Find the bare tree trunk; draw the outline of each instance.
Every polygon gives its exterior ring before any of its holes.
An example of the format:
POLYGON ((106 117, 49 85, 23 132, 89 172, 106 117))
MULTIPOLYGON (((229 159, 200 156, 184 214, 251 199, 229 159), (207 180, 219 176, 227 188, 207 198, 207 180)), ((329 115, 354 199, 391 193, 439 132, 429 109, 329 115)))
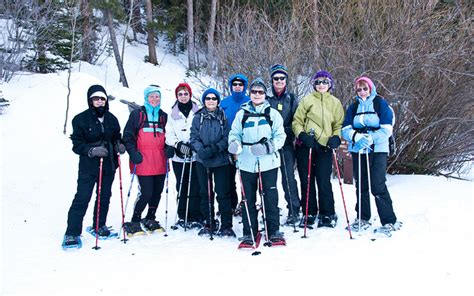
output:
POLYGON ((317 62, 320 56, 320 44, 318 32, 320 24, 319 19, 319 13, 318 0, 313 0, 313 37, 314 37, 313 41, 314 47, 313 45, 314 51, 314 60, 317 62))
POLYGON ((152 23, 153 22, 152 11, 152 5, 151 0, 146 0, 146 8, 147 30, 147 39, 149 54, 149 58, 148 62, 152 64, 156 65, 157 63, 156 49, 155 40, 152 23))
POLYGON ((120 55, 118 44, 116 38, 116 34, 113 25, 112 13, 111 13, 110 9, 106 9, 105 8, 104 13, 106 16, 107 21, 107 25, 109 30, 110 37, 115 58, 120 77, 120 81, 124 87, 129 87, 128 84, 120 55))
POLYGON ((195 56, 196 56, 195 52, 194 33, 194 29, 193 8, 193 0, 187 0, 187 22, 188 44, 188 64, 189 70, 195 70, 196 66, 195 56))
POLYGON ((209 27, 207 44, 208 50, 207 58, 208 72, 211 75, 214 67, 214 39, 216 20, 217 4, 217 0, 212 0, 211 5, 211 11, 209 27))
POLYGON ((132 9, 133 10, 132 25, 131 25, 133 29, 134 33, 134 38, 136 38, 136 33, 145 33, 145 32, 142 26, 141 22, 140 5, 141 1, 136 1, 132 9))
POLYGON ((122 46, 122 53, 121 51, 122 62, 123 64, 124 58, 125 43, 126 44, 128 30, 130 26, 133 14, 132 15, 133 9, 134 0, 130 0, 130 1, 129 19, 130 20, 128 20, 125 31, 122 46))
POLYGON ((69 9, 71 12, 71 28, 72 32, 71 43, 71 47, 69 63, 68 71, 67 86, 68 90, 65 115, 65 120, 63 128, 63 134, 66 135, 67 129, 67 125, 69 108, 71 89, 71 81, 72 67, 72 63, 74 55, 75 47, 75 36, 77 21, 77 19, 81 5, 81 1, 78 1, 75 7, 70 7, 69 9))
POLYGON ((91 9, 89 4, 89 0, 82 0, 82 2, 81 13, 84 20, 83 28, 82 49, 81 60, 86 61, 90 63, 92 62, 92 56, 93 56, 91 48, 91 40, 94 34, 92 29, 91 22, 91 9))

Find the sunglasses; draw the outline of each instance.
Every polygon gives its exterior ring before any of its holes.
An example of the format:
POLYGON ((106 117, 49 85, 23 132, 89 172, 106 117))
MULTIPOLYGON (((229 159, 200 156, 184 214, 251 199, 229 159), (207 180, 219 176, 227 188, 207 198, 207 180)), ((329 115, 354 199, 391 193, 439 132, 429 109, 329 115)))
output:
POLYGON ((179 92, 178 95, 180 97, 185 96, 189 96, 189 93, 186 92, 182 93, 184 92, 179 92))
POLYGON ((105 101, 108 99, 101 97, 94 97, 93 96, 92 101, 98 102, 96 101, 102 100, 100 101, 105 101))
POLYGON ((211 101, 216 101, 219 99, 216 97, 205 97, 205 100, 208 101, 213 100, 211 101))
POLYGON ((327 80, 316 80, 314 83, 314 85, 321 85, 321 84, 325 85, 329 85, 329 81, 327 80))
POLYGON ((261 90, 251 90, 250 92, 251 94, 255 94, 264 95, 265 93, 265 91, 261 90))
POLYGON ((273 81, 280 81, 278 80, 283 81, 286 79, 286 76, 279 76, 277 77, 272 77, 273 81))
POLYGON ((243 86, 244 84, 240 82, 234 82, 233 81, 232 86, 243 86))
POLYGON ((363 87, 361 88, 357 88, 356 91, 359 92, 364 91, 368 91, 368 87, 363 87))

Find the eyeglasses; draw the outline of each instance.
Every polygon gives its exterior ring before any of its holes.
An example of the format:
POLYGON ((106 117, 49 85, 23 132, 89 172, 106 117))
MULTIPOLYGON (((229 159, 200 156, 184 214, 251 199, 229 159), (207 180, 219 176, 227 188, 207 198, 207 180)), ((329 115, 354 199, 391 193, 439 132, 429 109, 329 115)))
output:
POLYGON ((323 84, 324 85, 329 85, 329 81, 327 80, 315 80, 314 83, 314 85, 319 85, 323 84))
POLYGON ((216 97, 205 97, 205 100, 208 101, 213 100, 211 101, 216 101, 219 99, 216 97))
POLYGON ((178 95, 180 97, 185 96, 189 96, 189 93, 186 92, 182 93, 184 92, 179 92, 178 95))
POLYGON ((242 86, 245 85, 241 82, 234 82, 233 81, 232 86, 242 86))
POLYGON ((100 100, 102 101, 106 101, 108 99, 101 97, 92 97, 92 101, 96 102, 100 100))
POLYGON ((368 91, 368 87, 363 87, 361 88, 357 88, 356 90, 357 92, 361 92, 363 90, 364 91, 368 91))
POLYGON ((255 94, 264 95, 265 93, 265 91, 261 90, 251 90, 250 92, 251 94, 255 94))
POLYGON ((286 78, 286 76, 276 76, 272 77, 273 81, 278 81, 279 80, 284 81, 286 78))

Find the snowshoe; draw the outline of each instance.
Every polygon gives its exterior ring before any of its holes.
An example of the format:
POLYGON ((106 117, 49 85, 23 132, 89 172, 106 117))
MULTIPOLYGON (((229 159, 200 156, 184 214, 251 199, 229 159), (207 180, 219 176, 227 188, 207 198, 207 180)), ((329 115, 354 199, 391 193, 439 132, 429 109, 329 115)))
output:
POLYGON ((318 228, 321 227, 326 227, 335 228, 337 223, 337 219, 338 219, 336 214, 332 215, 319 215, 318 224, 318 228))
POLYGON ((140 222, 125 222, 123 228, 124 226, 124 230, 128 237, 134 237, 132 236, 143 235, 147 233, 142 229, 140 222))
POLYGON ((162 228, 158 221, 150 219, 145 218, 141 220, 141 228, 144 228, 148 233, 159 232, 163 232, 164 230, 164 228, 162 228))
POLYGON ((284 237, 284 233, 278 231, 272 235, 270 235, 269 242, 270 242, 269 246, 286 246, 286 241, 284 237))
POLYGON ((78 249, 82 247, 82 242, 80 236, 65 235, 63 239, 62 246, 62 247, 64 250, 71 249, 78 249))
POLYGON ((217 232, 217 236, 222 237, 236 237, 236 235, 232 228, 231 227, 223 229, 222 230, 222 226, 221 229, 217 232))
MULTIPOLYGON (((307 220, 307 228, 312 229, 313 229, 313 225, 315 224, 316 219, 316 215, 308 215, 307 220)), ((305 226, 305 224, 306 216, 303 215, 300 221, 299 226, 300 228, 304 228, 305 226)))
POLYGON ((250 236, 252 235, 245 235, 238 239, 241 241, 238 247, 238 249, 254 249, 258 248, 260 243, 261 239, 262 236, 260 232, 257 232, 257 234, 255 238, 255 246, 254 246, 252 237, 250 236))
POLYGON ((378 228, 374 229, 374 233, 377 234, 382 234, 388 237, 391 237, 392 235, 392 231, 396 231, 401 229, 402 223, 403 222, 396 222, 394 223, 388 223, 378 228))
MULTIPOLYGON (((118 236, 118 233, 110 230, 112 230, 112 227, 109 227, 105 225, 104 225, 98 229, 98 237, 100 240, 104 240, 116 237, 118 236)), ((86 231, 95 237, 96 236, 96 232, 95 227, 90 226, 86 228, 86 231)))
MULTIPOLYGON (((360 230, 359 227, 359 219, 355 219, 355 220, 350 226, 350 230, 354 232, 358 232, 367 230, 368 229, 371 227, 371 223, 370 222, 366 220, 360 219, 360 230)), ((348 230, 348 227, 346 227, 346 230, 348 230)))
POLYGON ((194 222, 190 222, 188 228, 191 229, 197 229, 195 230, 203 228, 203 223, 196 221, 192 221, 194 222))

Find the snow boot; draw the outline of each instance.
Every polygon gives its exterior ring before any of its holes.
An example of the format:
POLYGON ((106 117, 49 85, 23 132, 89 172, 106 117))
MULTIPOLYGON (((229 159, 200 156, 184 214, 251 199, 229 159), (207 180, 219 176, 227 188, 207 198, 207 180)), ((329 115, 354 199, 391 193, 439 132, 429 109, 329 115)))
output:
POLYGON ((387 237, 391 237, 392 236, 392 232, 395 231, 400 230, 402 226, 402 222, 398 222, 398 221, 394 223, 388 223, 378 228, 374 229, 374 233, 378 233, 386 235, 387 237))
POLYGON ((236 237, 236 235, 232 228, 231 227, 225 228, 223 230, 222 226, 221 229, 218 231, 217 236, 222 237, 236 237))
POLYGON ((65 235, 63 239, 62 246, 62 247, 64 250, 71 249, 78 249, 82 247, 82 242, 80 236, 65 235))
POLYGON ((286 222, 285 221, 284 226, 293 226, 297 224, 300 220, 299 215, 297 214, 295 215, 288 215, 286 222))
POLYGON ((319 215, 318 224, 318 228, 321 227, 326 227, 335 228, 337 223, 337 219, 338 219, 336 214, 332 214, 334 215, 319 215))
MULTIPOLYGON (((350 225, 350 230, 354 232, 358 232, 366 230, 370 228, 371 227, 371 223, 368 221, 361 219, 360 222, 360 230, 359 227, 359 219, 356 218, 354 222, 350 225)), ((346 229, 347 230, 348 230, 347 226, 346 229)))
MULTIPOLYGON (((100 240, 104 240, 116 237, 118 236, 118 233, 110 230, 113 228, 105 225, 104 225, 98 229, 98 237, 100 240)), ((95 237, 96 235, 96 231, 94 226, 91 226, 86 228, 86 231, 95 237)))
POLYGON ((145 234, 145 232, 142 228, 140 222, 127 222, 125 223, 124 224, 124 231, 126 232, 127 236, 132 237, 132 236, 145 234))
MULTIPOLYGON (((315 224, 316 219, 316 215, 308 215, 307 222, 307 226, 309 229, 313 229, 313 225, 315 224)), ((300 221, 299 227, 302 228, 304 228, 305 224, 305 217, 307 217, 303 215, 300 221)))
POLYGON ((145 218, 141 220, 141 225, 142 223, 143 228, 149 232, 153 232, 158 230, 162 230, 163 229, 158 221, 150 219, 145 218))
POLYGON ((241 241, 238 247, 238 249, 241 249, 258 248, 260 243, 261 239, 262 236, 260 232, 257 232, 257 234, 255 238, 255 245, 254 247, 253 242, 254 242, 251 235, 245 235, 239 238, 239 241, 241 241))
POLYGON ((270 240, 271 246, 286 246, 286 241, 284 237, 284 233, 279 231, 276 231, 274 234, 270 235, 269 242, 270 240))

